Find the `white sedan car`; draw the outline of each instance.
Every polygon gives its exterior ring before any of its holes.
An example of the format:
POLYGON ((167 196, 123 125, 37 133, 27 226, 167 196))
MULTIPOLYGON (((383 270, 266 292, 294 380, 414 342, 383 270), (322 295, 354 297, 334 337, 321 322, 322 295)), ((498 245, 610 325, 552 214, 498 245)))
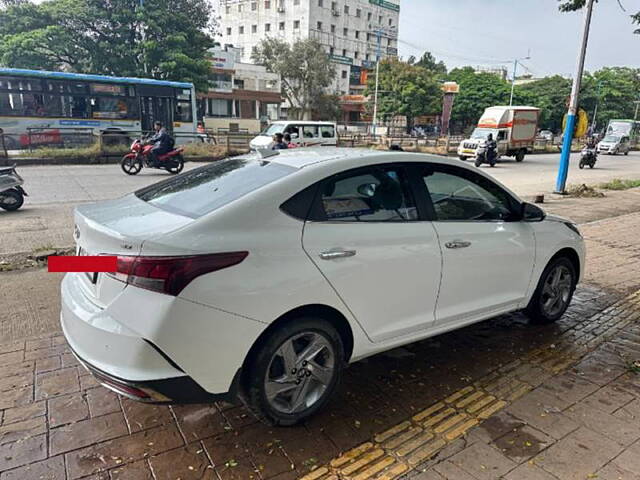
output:
POLYGON ((326 148, 252 154, 212 163, 117 199, 77 208, 75 234, 79 254, 117 256, 117 273, 68 273, 63 280, 61 322, 67 341, 78 358, 104 386, 142 402, 172 402, 243 401, 259 418, 276 425, 292 425, 316 412, 327 400, 349 362, 512 311, 525 310, 534 321, 552 322, 564 315, 584 268, 584 241, 575 225, 525 202, 483 172, 440 157, 410 153, 326 148))

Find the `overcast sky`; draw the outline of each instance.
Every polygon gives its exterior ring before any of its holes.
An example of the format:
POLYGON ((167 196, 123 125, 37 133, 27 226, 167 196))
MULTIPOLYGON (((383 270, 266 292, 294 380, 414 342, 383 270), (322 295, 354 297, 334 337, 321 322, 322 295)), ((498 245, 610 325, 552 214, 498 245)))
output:
MULTIPOLYGON (((542 76, 556 73, 566 76, 572 76, 575 69, 584 13, 562 13, 557 10, 558 0, 401 0, 399 54, 405 58, 411 55, 419 56, 425 50, 431 51, 438 59, 443 59, 449 68, 465 65, 508 66, 511 73, 514 57, 525 57, 531 49, 531 59, 523 62, 534 76, 542 76), (509 59, 511 63, 498 63, 509 59)), ((640 35, 634 35, 633 30, 640 27, 631 24, 629 14, 640 10, 640 0, 620 0, 628 12, 621 11, 616 0, 600 0, 595 7, 585 68, 591 71, 607 66, 623 66, 640 67, 640 35)))

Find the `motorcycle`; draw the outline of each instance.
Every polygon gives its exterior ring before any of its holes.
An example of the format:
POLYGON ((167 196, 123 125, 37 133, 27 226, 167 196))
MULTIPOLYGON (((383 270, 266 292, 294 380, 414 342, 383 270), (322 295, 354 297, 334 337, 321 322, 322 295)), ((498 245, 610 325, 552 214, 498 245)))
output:
POLYGON ((121 163, 121 167, 124 172, 129 175, 135 175, 140 172, 143 167, 152 168, 164 169, 173 174, 177 174, 181 172, 184 167, 183 148, 173 148, 168 152, 158 156, 156 165, 152 164, 151 158, 151 152, 153 145, 146 144, 140 139, 136 139, 132 144, 130 148, 131 151, 122 158, 121 163))
POLYGON ((496 163, 497 157, 495 150, 488 148, 487 144, 483 142, 477 147, 475 159, 475 166, 478 167, 484 163, 489 163, 490 167, 494 167, 496 163))
POLYGON ((586 147, 582 150, 579 164, 579 168, 582 169, 586 166, 589 166, 589 168, 594 168, 597 160, 597 152, 595 148, 586 147))
POLYGON ((17 210, 23 205, 25 196, 29 196, 21 186, 24 182, 22 178, 15 170, 16 166, 15 164, 7 167, 0 167, 0 208, 9 211, 13 211, 17 210))

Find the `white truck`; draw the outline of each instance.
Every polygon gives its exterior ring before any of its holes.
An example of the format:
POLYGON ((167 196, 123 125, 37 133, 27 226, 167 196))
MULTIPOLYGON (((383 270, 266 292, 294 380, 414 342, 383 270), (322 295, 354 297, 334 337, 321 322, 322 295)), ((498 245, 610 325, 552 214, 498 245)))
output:
POLYGON ((457 151, 458 157, 462 160, 475 157, 478 146, 486 140, 490 133, 497 142, 498 157, 503 156, 515 157, 516 161, 520 162, 524 160, 526 154, 532 151, 536 135, 540 110, 534 107, 524 106, 493 106, 485 110, 470 138, 461 141, 457 151))

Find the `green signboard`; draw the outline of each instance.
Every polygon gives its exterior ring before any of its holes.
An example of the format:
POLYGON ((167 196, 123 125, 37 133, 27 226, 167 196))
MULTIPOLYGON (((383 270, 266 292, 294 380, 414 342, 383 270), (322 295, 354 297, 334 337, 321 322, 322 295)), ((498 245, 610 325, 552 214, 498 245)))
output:
POLYGON ((345 56, 330 54, 329 56, 331 60, 338 63, 350 65, 353 64, 353 59, 345 56))
POLYGON ((400 8, 399 5, 390 2, 386 0, 369 0, 369 3, 372 4, 398 12, 399 12, 400 8))

